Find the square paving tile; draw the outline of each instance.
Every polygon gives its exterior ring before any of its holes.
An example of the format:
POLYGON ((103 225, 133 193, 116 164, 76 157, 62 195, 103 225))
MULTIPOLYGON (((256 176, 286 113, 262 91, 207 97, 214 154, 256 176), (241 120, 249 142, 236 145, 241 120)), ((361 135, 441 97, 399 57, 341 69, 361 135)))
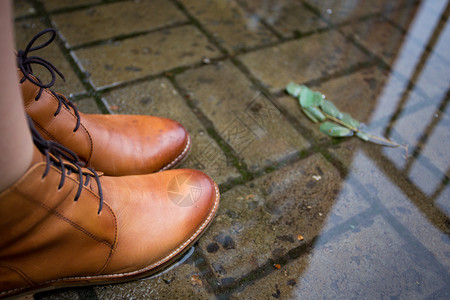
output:
POLYGON ((53 15, 52 20, 57 28, 60 30, 69 47, 71 47, 95 41, 109 39, 118 36, 133 33, 147 31, 152 29, 186 21, 185 17, 170 1, 162 0, 152 0, 150 1, 135 1, 119 2, 96 6, 82 10, 78 10, 71 12, 53 15))
POLYGON ((142 83, 115 90, 104 95, 104 97, 114 113, 127 114, 137 114, 152 115, 169 118, 176 120, 186 127, 192 139, 192 149, 187 160, 179 168, 192 168, 201 170, 213 178, 220 185, 228 180, 239 177, 239 174, 227 159, 214 140, 209 137, 206 130, 173 87, 171 83, 166 79, 157 79, 157 80, 142 83))
POLYGON ((262 18, 285 38, 289 38, 295 35, 299 35, 312 32, 326 27, 327 25, 322 19, 311 11, 303 4, 299 1, 280 1, 250 0, 240 1, 242 2, 248 14, 250 14, 254 19, 262 18))
POLYGON ((351 74, 327 81, 311 88, 320 92, 326 96, 326 98, 333 102, 341 112, 349 113, 353 117, 361 122, 367 122, 377 106, 377 101, 383 90, 384 84, 388 73, 376 67, 370 67, 351 74), (356 85, 361 88, 356 89, 351 88, 356 85))
POLYGON ((203 57, 216 57, 220 55, 218 51, 209 43, 202 33, 192 26, 184 26, 176 28, 163 30, 137 37, 89 48, 85 48, 74 51, 73 55, 83 70, 89 73, 91 82, 96 88, 100 87, 111 86, 123 82, 158 73, 179 67, 200 63, 203 57), (184 47, 179 47, 179 45, 184 45, 184 47))
POLYGON ((340 23, 355 19, 364 17, 372 14, 385 12, 389 12, 395 8, 402 7, 408 4, 411 0, 392 1, 388 0, 372 1, 363 1, 329 0, 308 0, 309 3, 317 9, 324 18, 334 23, 340 23))
POLYGON ((79 111, 84 113, 95 114, 100 114, 102 113, 100 109, 97 104, 93 98, 87 98, 83 99, 74 101, 74 103, 79 111))
POLYGON ((45 7, 48 11, 52 11, 62 9, 71 8, 85 5, 101 3, 101 0, 79 0, 75 1, 71 0, 42 0, 41 2, 43 3, 45 7))
POLYGON ((29 1, 25 0, 14 0, 16 1, 12 1, 13 7, 14 18, 21 17, 32 15, 36 13, 36 11, 35 9, 29 1))
POLYGON ((200 21, 203 27, 219 41, 228 51, 233 52, 237 50, 258 46, 277 41, 277 39, 269 30, 259 23, 259 20, 253 18, 245 13, 239 5, 234 1, 221 0, 215 1, 193 0, 181 0, 187 11, 200 21))
POLYGON ((353 24, 345 26, 341 29, 344 33, 354 38, 358 42, 362 44, 369 51, 380 57, 388 64, 393 62, 400 51, 402 45, 404 35, 400 30, 383 18, 380 17, 374 18, 353 24))
POLYGON ((330 75, 340 70, 344 70, 355 64, 360 63, 368 59, 366 55, 350 43, 339 33, 335 31, 328 31, 321 33, 315 34, 301 39, 287 42, 280 45, 246 54, 239 56, 239 58, 254 76, 272 91, 283 90, 290 81, 302 83, 330 75))
POLYGON ((235 67, 229 61, 193 70, 189 70, 176 77, 177 82, 183 87, 197 105, 214 124, 216 129, 225 141, 229 143, 238 154, 244 159, 251 171, 256 171, 275 163, 281 162, 294 157, 302 150, 308 147, 308 142, 283 118, 281 114, 268 98, 256 90, 248 79, 235 67))
POLYGON ((385 17, 393 22, 401 28, 405 30, 407 30, 412 23, 413 23, 415 15, 418 13, 418 9, 420 6, 420 1, 416 1, 415 3, 414 1, 409 5, 405 5, 404 7, 400 7, 389 11, 385 11, 383 14, 385 17))
MULTIPOLYGON (((275 264, 278 258, 285 256, 292 249, 297 248, 310 241, 317 235, 325 224, 334 204, 335 198, 339 193, 339 187, 341 179, 336 169, 329 164, 321 155, 315 155, 290 166, 264 176, 252 182, 234 188, 222 194, 221 205, 216 219, 207 232, 199 242, 214 270, 218 279, 223 285, 227 286, 258 268, 262 267, 271 261, 275 264)), ((349 217, 354 210, 347 211, 341 209, 333 216, 334 222, 341 222, 349 217)), ((345 191, 346 195, 351 195, 351 191, 345 191)))

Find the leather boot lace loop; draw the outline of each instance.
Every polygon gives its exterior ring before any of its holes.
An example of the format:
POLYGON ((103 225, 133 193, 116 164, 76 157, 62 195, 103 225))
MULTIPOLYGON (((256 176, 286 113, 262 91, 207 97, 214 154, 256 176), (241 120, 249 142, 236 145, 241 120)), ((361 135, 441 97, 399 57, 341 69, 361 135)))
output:
POLYGON ((74 131, 75 133, 80 126, 80 116, 78 110, 74 104, 64 96, 49 89, 51 87, 55 84, 56 78, 56 74, 60 76, 65 82, 65 79, 63 75, 53 64, 42 58, 37 56, 28 56, 30 52, 42 49, 52 43, 56 36, 56 31, 50 27, 40 32, 33 37, 24 50, 18 50, 17 57, 17 64, 24 76, 20 81, 22 84, 26 79, 40 88, 38 93, 35 98, 37 102, 46 88, 55 96, 58 101, 58 107, 54 115, 57 116, 60 112, 63 104, 68 110, 72 109, 75 114, 77 121, 74 131), (45 84, 38 77, 33 74, 32 64, 40 65, 49 71, 52 78, 50 82, 45 84), (47 33, 51 34, 49 39, 41 44, 33 47, 33 44, 41 37, 47 33))
POLYGON ((51 166, 54 166, 61 171, 61 178, 58 186, 58 190, 62 188, 65 182, 66 176, 77 172, 79 180, 78 189, 74 199, 74 201, 78 201, 83 189, 83 178, 85 177, 84 187, 87 186, 91 176, 94 178, 97 184, 98 193, 100 200, 98 214, 101 212, 103 205, 103 195, 99 176, 97 172, 91 168, 84 167, 84 163, 80 161, 77 155, 72 151, 56 142, 44 139, 34 126, 32 120, 28 117, 29 126, 31 131, 34 143, 39 150, 46 158, 46 166, 42 178, 47 176, 51 166))

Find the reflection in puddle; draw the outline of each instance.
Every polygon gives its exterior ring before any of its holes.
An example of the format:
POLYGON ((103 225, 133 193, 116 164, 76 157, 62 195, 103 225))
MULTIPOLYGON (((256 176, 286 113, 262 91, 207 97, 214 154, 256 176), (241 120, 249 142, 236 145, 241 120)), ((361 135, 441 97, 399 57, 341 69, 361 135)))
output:
MULTIPOLYGON (((312 299, 321 298, 439 298, 448 294, 450 259, 449 217, 450 207, 449 179, 450 171, 450 111, 448 106, 450 77, 447 72, 450 66, 449 45, 448 23, 442 21, 442 16, 448 16, 448 3, 433 1, 423 1, 417 6, 415 15, 405 28, 394 19, 386 20, 390 15, 383 16, 366 27, 366 34, 390 27, 401 34, 400 38, 388 41, 390 45, 395 44, 395 54, 387 62, 390 72, 376 78, 384 83, 374 95, 373 109, 365 118, 372 131, 409 145, 409 158, 400 149, 382 148, 372 145, 364 145, 360 151, 354 141, 346 141, 331 150, 332 156, 345 163, 348 174, 344 181, 340 181, 339 193, 334 199, 334 204, 325 211, 326 217, 314 226, 319 226, 321 234, 311 247, 296 259, 290 260, 280 272, 274 272, 236 294, 242 300, 261 293, 275 297, 312 299)), ((292 207, 292 201, 305 201, 301 192, 291 191, 292 197, 282 196, 290 193, 284 181, 277 177, 269 176, 279 184, 279 196, 286 202, 283 207, 292 207)), ((342 28, 346 35, 358 39, 363 46, 370 51, 377 42, 366 38, 360 29, 357 36, 355 26, 349 25, 342 28)), ((326 19, 342 21, 359 9, 357 4, 356 7, 346 7, 334 16, 325 16, 326 19)), ((278 5, 272 16, 264 7, 260 8, 261 16, 271 24, 277 24, 281 9, 278 5)), ((238 218, 240 231, 249 237, 255 234, 246 221, 238 218)), ((277 220, 282 221, 289 213, 275 209, 277 220)), ((266 205, 272 201, 271 195, 265 195, 262 200, 266 205)), ((262 263, 257 259, 254 266, 263 268, 262 263)), ((245 1, 255 3, 270 3, 266 1, 245 1)), ((276 255, 272 255, 273 263, 277 262, 276 255)), ((323 84, 332 90, 332 84, 323 84)), ((291 227, 295 230, 303 230, 296 226, 291 227)), ((383 48, 378 55, 383 58, 383 48)), ((272 206, 269 214, 275 214, 272 206)), ((359 89, 348 85, 348 89, 359 89)), ((320 6, 321 12, 327 6, 320 6)))

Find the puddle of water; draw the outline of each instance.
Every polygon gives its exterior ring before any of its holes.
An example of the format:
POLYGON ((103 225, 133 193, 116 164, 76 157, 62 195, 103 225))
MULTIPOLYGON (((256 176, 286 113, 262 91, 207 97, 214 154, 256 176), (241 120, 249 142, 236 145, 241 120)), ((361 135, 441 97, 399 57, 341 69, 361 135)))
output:
MULTIPOLYGON (((238 299, 259 295, 270 295, 275 298, 294 299, 359 299, 363 298, 404 299, 443 299, 449 296, 450 242, 450 194, 449 190, 450 162, 450 109, 448 105, 450 81, 450 38, 448 20, 449 4, 444 1, 424 1, 405 7, 405 3, 395 6, 395 10, 385 10, 386 6, 375 4, 367 9, 382 19, 377 24, 387 23, 402 32, 401 37, 388 41, 395 51, 391 61, 384 61, 388 70, 379 80, 382 84, 370 99, 359 99, 372 107, 367 115, 362 116, 372 132, 382 135, 409 146, 408 156, 403 150, 358 144, 350 140, 330 149, 332 157, 344 163, 347 172, 339 187, 340 192, 335 196, 331 207, 324 208, 320 214, 326 216, 319 222, 317 218, 311 221, 318 238, 298 257, 293 258, 295 247, 278 242, 268 246, 288 251, 291 255, 279 256, 275 252, 265 256, 258 253, 258 249, 251 249, 244 260, 240 257, 216 260, 226 268, 234 268, 246 261, 258 267, 259 273, 266 269, 259 257, 263 256, 270 261, 285 263, 280 271, 274 271, 253 284, 247 284, 231 293, 238 299)), ((307 1, 324 14, 322 19, 339 28, 340 24, 354 24, 346 34, 355 38, 359 25, 376 17, 360 14, 366 4, 350 1, 354 6, 345 5, 344 1, 307 1)), ((292 1, 244 1, 258 19, 265 19, 270 24, 276 24, 292 1)), ((285 241, 296 234, 292 229, 301 230, 287 221, 285 227, 277 225, 288 218, 289 213, 280 205, 272 206, 270 195, 255 196, 254 208, 262 201, 270 214, 278 215, 271 224, 285 241)), ((277 196, 287 202, 283 206, 298 209, 292 202, 305 200, 301 191, 290 192, 291 185, 275 176, 275 184, 282 190, 277 196)), ((231 227, 230 232, 236 229, 238 242, 247 245, 239 236, 250 238, 261 232, 252 228, 255 221, 244 218, 234 220, 240 225, 231 227)), ((359 32, 358 43, 370 52, 374 42, 359 32)), ((343 87, 357 92, 364 86, 353 85, 343 87)), ((332 90, 332 84, 324 83, 318 87, 332 90)), ((386 27, 368 29, 374 34, 386 27)), ((253 192, 244 188, 241 198, 253 192)), ((261 243, 265 237, 254 237, 254 242, 261 243)), ((239 277, 245 272, 231 272, 239 277)), ((234 210, 232 205, 226 207, 229 212, 234 210)), ((242 210, 246 207, 234 207, 235 211, 242 210)), ((233 199, 240 198, 232 193, 233 199)))

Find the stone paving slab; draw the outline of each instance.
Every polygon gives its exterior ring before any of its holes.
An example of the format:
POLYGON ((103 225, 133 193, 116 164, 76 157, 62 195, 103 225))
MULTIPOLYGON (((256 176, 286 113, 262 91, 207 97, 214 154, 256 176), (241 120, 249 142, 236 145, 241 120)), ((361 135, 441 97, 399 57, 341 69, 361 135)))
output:
POLYGON ((290 115, 291 117, 295 119, 295 123, 297 123, 299 127, 306 129, 312 136, 316 142, 324 143, 332 139, 325 134, 323 134, 319 129, 319 124, 313 123, 301 110, 300 105, 298 99, 293 97, 289 95, 282 95, 284 96, 277 97, 276 100, 279 105, 285 109, 286 113, 290 115))
POLYGON ((277 46, 253 52, 239 56, 239 58, 254 76, 272 91, 277 91, 282 89, 291 81, 301 83, 329 75, 341 70, 347 69, 348 67, 367 60, 368 58, 363 52, 350 43, 339 33, 333 30, 312 35, 299 40, 290 41, 277 46))
POLYGON ((192 139, 192 149, 187 160, 179 168, 191 168, 198 169, 206 173, 213 178, 219 185, 229 180, 240 177, 238 171, 228 162, 226 157, 214 140, 209 137, 206 130, 199 121, 167 79, 159 79, 152 81, 133 85, 106 93, 104 97, 114 113, 154 115, 169 118, 176 120, 186 127, 192 139))
POLYGON ((22 17, 35 14, 36 12, 35 8, 26 0, 17 0, 13 1, 13 3, 14 9, 13 7, 14 14, 14 18, 22 17))
POLYGON ((260 169, 296 156, 302 150, 307 148, 309 144, 282 116, 276 107, 262 94, 255 90, 250 81, 234 66, 227 61, 197 69, 187 71, 176 77, 176 81, 184 88, 197 106, 210 120, 214 120, 214 126, 225 141, 229 143, 238 154, 243 157, 251 171, 256 171, 260 169))
POLYGON ((220 55, 218 51, 207 40, 197 29, 191 26, 184 26, 176 28, 163 30, 137 37, 89 48, 85 48, 72 52, 80 67, 90 75, 90 81, 96 88, 115 85, 127 81, 150 75, 157 74, 167 70, 201 62, 202 58, 207 57, 216 57, 220 55), (178 47, 175 45, 186 45, 183 47, 178 47))
POLYGON ((243 0, 245 1, 240 1, 244 6, 248 14, 257 20, 264 17, 265 22, 271 26, 280 34, 285 38, 289 38, 296 36, 310 33, 327 27, 326 23, 299 1, 285 1, 243 0))
POLYGON ((340 23, 364 17, 372 14, 391 11, 396 8, 404 6, 413 1, 407 0, 398 1, 394 2, 389 0, 384 0, 365 2, 354 1, 338 0, 307 0, 312 6, 316 8, 325 19, 334 23, 340 23))
POLYGON ((225 287, 256 269, 263 266, 271 259, 275 265, 277 257, 284 256, 290 250, 298 247, 314 238, 320 232, 334 203, 334 199, 339 192, 339 186, 341 179, 336 169, 326 162, 321 155, 314 155, 297 163, 264 176, 256 180, 222 194, 220 207, 216 219, 207 232, 199 242, 200 247, 206 250, 207 259, 211 262, 216 276, 225 287), (304 240, 298 236, 303 236, 304 240))
POLYGON ((336 78, 317 85, 311 86, 312 89, 319 91, 332 101, 341 112, 349 113, 353 117, 361 122, 367 122, 369 120, 372 113, 377 106, 377 100, 380 94, 382 93, 387 74, 388 73, 375 66, 374 67, 366 68, 347 76, 336 78), (352 89, 351 87, 357 85, 359 89, 352 89))
POLYGON ((243 49, 255 47, 277 41, 276 36, 272 34, 269 30, 259 23, 259 21, 247 15, 235 1, 219 0, 215 1, 193 0, 180 0, 191 15, 198 19, 210 34, 218 40, 221 45, 225 47, 228 51, 232 52, 243 49))
MULTIPOLYGON (((64 76, 66 81, 65 82, 58 76, 56 82, 52 89, 67 96, 71 94, 79 94, 85 91, 84 87, 76 74, 73 70, 70 64, 64 56, 56 42, 54 42, 43 49, 29 53, 29 56, 39 56, 52 63, 64 76)), ((46 26, 37 18, 34 18, 15 22, 15 34, 17 49, 25 49, 28 43, 37 33, 46 28, 46 26)), ((48 83, 51 79, 51 75, 46 69, 33 64, 33 70, 42 81, 48 83)), ((35 46, 46 41, 50 35, 45 35, 35 43, 35 46)))
POLYGON ((79 0, 75 1, 71 0, 44 0, 46 1, 42 1, 44 5, 47 10, 52 11, 62 9, 66 9, 85 5, 92 4, 97 4, 103 2, 100 0, 79 0))
POLYGON ((383 16, 384 16, 392 22, 401 28, 401 29, 406 30, 411 26, 411 23, 414 18, 415 15, 418 11, 418 9, 420 5, 420 1, 413 1, 409 5, 405 5, 404 7, 394 9, 389 11, 385 11, 383 12, 383 16))
POLYGON ((62 36, 70 48, 71 47, 95 41, 109 39, 117 36, 156 29, 156 28, 183 22, 187 20, 185 16, 169 1, 163 0, 150 0, 152 1, 126 2, 118 2, 71 12, 53 15, 51 18, 56 27, 62 32, 62 36), (160 13, 164 10, 164 14, 160 13))
POLYGON ((341 28, 342 31, 353 38, 376 55, 384 60, 388 64, 392 63, 396 59, 396 55, 400 53, 401 43, 399 43, 404 37, 402 32, 388 21, 381 17, 373 18, 372 19, 345 26, 341 28))
POLYGON ((401 236, 379 215, 337 237, 323 241, 319 238, 318 242, 314 246, 314 252, 307 254, 263 279, 256 285, 251 286, 241 292, 236 293, 231 299, 321 299, 325 295, 331 299, 394 299, 398 298, 417 299, 423 299, 446 286, 445 279, 437 275, 424 264, 404 242, 401 236))
POLYGON ((96 114, 100 114, 102 113, 97 104, 93 98, 84 98, 86 99, 82 99, 74 101, 74 103, 79 111, 85 113, 96 114))

